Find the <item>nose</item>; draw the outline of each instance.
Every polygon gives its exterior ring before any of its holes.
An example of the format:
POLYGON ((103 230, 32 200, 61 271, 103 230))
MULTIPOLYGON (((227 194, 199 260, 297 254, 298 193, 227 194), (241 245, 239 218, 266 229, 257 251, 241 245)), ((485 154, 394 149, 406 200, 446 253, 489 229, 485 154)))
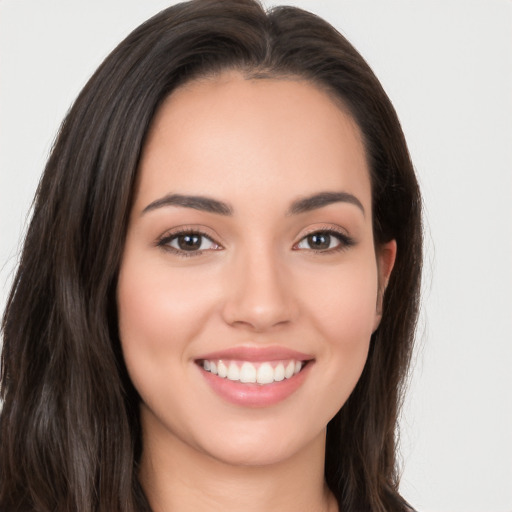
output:
POLYGON ((271 249, 263 250, 240 254, 233 263, 228 278, 226 299, 223 306, 223 317, 225 322, 234 327, 248 329, 254 332, 263 332, 293 322, 297 316, 297 305, 296 298, 293 292, 293 284, 282 261, 275 255, 271 249))

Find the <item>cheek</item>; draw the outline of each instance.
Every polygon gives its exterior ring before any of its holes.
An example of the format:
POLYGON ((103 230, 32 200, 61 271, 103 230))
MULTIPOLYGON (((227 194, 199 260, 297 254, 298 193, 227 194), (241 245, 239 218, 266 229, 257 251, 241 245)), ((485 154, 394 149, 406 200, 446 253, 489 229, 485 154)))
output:
POLYGON ((185 340, 191 337, 202 313, 210 309, 215 301, 212 291, 204 285, 204 281, 197 277, 191 280, 188 272, 175 272, 171 275, 164 265, 138 265, 136 260, 124 262, 120 273, 117 298, 118 304, 119 325, 123 346, 133 342, 156 350, 168 348, 170 340, 175 346, 180 344, 180 340, 185 340))
POLYGON ((325 276, 317 275, 314 288, 309 287, 309 294, 302 292, 301 296, 306 297, 309 305, 305 308, 312 312, 312 317, 316 327, 331 343, 357 349, 357 345, 369 339, 372 333, 377 311, 377 296, 378 284, 376 261, 368 257, 366 261, 362 260, 351 265, 340 266, 339 270, 326 273, 325 276))
POLYGON ((143 402, 152 403, 157 397, 156 389, 162 389, 162 385, 172 376, 176 379, 181 379, 181 365, 176 363, 185 359, 185 328, 195 324, 189 321, 191 313, 186 306, 190 301, 179 299, 189 291, 183 284, 170 281, 162 265, 148 258, 144 252, 131 249, 128 244, 120 270, 117 291, 117 301, 119 333, 124 360, 131 379, 142 398, 143 402))
POLYGON ((152 412, 144 416, 156 421, 144 429, 154 432, 154 425, 159 425, 162 419, 166 425, 175 425, 168 415, 170 410, 184 418, 190 412, 188 408, 183 409, 183 383, 190 379, 191 366, 190 362, 195 340, 204 320, 204 316, 215 301, 208 287, 204 287, 204 279, 191 279, 190 273, 172 271, 160 262, 149 264, 147 256, 128 253, 121 267, 118 284, 117 297, 120 339, 125 363, 132 382, 145 405, 141 411, 152 412), (182 390, 178 394, 171 390, 182 390))
MULTIPOLYGON (((324 350, 321 357, 326 364, 321 365, 325 380, 331 392, 327 398, 332 416, 341 408, 357 383, 365 365, 376 316, 377 287, 378 289, 376 264, 370 259, 367 264, 351 265, 350 270, 341 268, 337 273, 332 273, 329 279, 323 280, 323 286, 315 287, 315 292, 308 296, 309 308, 303 308, 311 313, 311 323, 324 342, 324 350)), ((317 284, 322 284, 318 279, 317 284)))

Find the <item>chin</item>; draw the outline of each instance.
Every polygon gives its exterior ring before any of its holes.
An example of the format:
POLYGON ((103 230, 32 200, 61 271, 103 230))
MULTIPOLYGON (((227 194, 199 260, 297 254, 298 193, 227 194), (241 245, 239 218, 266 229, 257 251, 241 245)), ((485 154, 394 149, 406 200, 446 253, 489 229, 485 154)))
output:
POLYGON ((257 429, 250 429, 245 432, 232 433, 209 437, 199 448, 216 460, 225 464, 233 466, 257 467, 275 465, 291 461, 297 457, 307 456, 312 448, 316 454, 320 445, 322 454, 325 449, 325 442, 326 428, 321 428, 309 431, 295 428, 289 425, 274 429, 267 425, 257 429))

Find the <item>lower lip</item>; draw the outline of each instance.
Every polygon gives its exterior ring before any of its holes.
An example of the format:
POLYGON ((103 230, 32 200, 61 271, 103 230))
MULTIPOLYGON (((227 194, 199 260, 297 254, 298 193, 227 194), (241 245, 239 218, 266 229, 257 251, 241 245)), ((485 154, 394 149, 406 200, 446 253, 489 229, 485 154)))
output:
POLYGON ((252 383, 242 383, 239 381, 232 381, 226 378, 222 378, 205 370, 201 367, 198 367, 207 382, 215 393, 230 403, 241 406, 250 407, 266 407, 271 406, 283 401, 291 395, 301 386, 308 374, 313 362, 309 361, 308 363, 299 373, 288 379, 270 384, 261 385, 252 383))

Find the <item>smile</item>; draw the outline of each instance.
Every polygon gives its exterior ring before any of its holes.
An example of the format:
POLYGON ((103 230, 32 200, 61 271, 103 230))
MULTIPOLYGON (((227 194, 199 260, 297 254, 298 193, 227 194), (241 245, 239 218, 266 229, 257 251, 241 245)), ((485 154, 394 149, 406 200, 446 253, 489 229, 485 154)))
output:
POLYGON ((210 389, 223 400, 238 406, 254 408, 269 407, 286 400, 300 389, 315 365, 315 355, 301 352, 286 347, 274 346, 261 347, 249 346, 238 346, 200 355, 194 362, 210 389))
POLYGON ((204 370, 219 377, 227 379, 231 381, 237 381, 242 383, 266 385, 289 379, 300 372, 303 367, 303 361, 292 359, 288 360, 255 362, 214 359, 210 360, 206 359, 199 362, 204 370))

